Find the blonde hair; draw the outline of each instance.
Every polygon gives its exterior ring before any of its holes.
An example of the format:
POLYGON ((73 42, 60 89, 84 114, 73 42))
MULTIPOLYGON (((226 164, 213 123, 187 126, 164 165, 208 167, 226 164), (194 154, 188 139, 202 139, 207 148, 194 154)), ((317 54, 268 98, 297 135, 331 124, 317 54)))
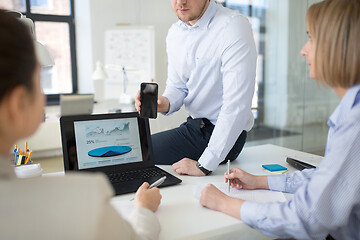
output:
POLYGON ((360 0, 326 0, 319 3, 313 4, 308 10, 306 18, 308 29, 315 44, 315 73, 317 77, 321 82, 325 83, 331 87, 336 87, 349 88, 360 83, 360 0))

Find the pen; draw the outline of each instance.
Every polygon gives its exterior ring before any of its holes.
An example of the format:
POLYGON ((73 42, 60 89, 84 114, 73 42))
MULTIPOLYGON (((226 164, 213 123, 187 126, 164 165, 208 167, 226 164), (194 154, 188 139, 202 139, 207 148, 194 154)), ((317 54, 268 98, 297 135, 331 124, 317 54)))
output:
POLYGON ((28 164, 29 161, 32 153, 31 151, 25 161, 25 164, 28 164))
MULTIPOLYGON (((230 160, 228 160, 227 165, 227 173, 229 176, 230 172, 230 160)), ((228 179, 228 191, 230 194, 230 179, 228 179)))
MULTIPOLYGON (((158 187, 159 186, 166 180, 166 176, 164 176, 162 177, 150 185, 149 188, 150 189, 154 187, 158 187)), ((129 201, 133 201, 135 199, 133 198, 129 201)))
POLYGON ((163 176, 163 177, 159 179, 150 185, 149 188, 150 189, 154 187, 158 187, 159 186, 166 180, 166 176, 163 176))
POLYGON ((15 158, 14 165, 16 165, 18 157, 18 149, 16 144, 15 146, 14 152, 15 158))
POLYGON ((25 141, 25 157, 27 157, 27 141, 25 141))

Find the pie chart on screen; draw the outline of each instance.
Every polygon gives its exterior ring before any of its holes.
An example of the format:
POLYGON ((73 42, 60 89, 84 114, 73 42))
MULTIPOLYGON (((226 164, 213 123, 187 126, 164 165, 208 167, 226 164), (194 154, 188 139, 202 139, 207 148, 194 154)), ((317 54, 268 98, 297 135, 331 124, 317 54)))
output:
POLYGON ((131 147, 127 146, 106 146, 108 147, 103 147, 94 149, 88 152, 88 155, 92 157, 111 157, 121 155, 129 152, 133 149, 131 147))

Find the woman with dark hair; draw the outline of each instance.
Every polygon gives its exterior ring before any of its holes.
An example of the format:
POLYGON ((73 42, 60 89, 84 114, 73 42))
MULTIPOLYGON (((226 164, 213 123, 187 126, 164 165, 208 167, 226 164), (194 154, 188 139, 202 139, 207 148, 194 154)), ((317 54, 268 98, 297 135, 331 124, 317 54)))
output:
POLYGON ((229 197, 212 185, 208 185, 203 191, 200 202, 204 206, 228 214, 241 220, 250 226, 269 236, 281 238, 312 239, 324 239, 329 232, 334 239, 360 239, 360 83, 360 0, 326 0, 310 6, 306 18, 309 40, 301 51, 301 55, 307 58, 310 76, 333 89, 342 101, 328 120, 329 130, 325 156, 320 165, 315 169, 299 171, 278 176, 254 176, 238 168, 232 169, 229 175, 225 174, 225 181, 230 181, 232 187, 239 189, 266 189, 294 193, 290 201, 282 203, 255 203, 229 197))
POLYGON ((43 119, 44 98, 40 84, 40 72, 41 68, 36 57, 32 38, 27 27, 10 14, 0 10, 0 239, 157 239, 160 231, 159 221, 154 214, 160 203, 161 196, 158 188, 148 189, 148 183, 144 183, 137 191, 134 204, 135 208, 128 222, 121 218, 110 204, 109 200, 113 195, 113 191, 105 176, 98 174, 75 174, 63 177, 38 177, 26 179, 17 179, 14 173, 14 167, 10 166, 9 154, 16 141, 24 138, 34 133, 43 119))

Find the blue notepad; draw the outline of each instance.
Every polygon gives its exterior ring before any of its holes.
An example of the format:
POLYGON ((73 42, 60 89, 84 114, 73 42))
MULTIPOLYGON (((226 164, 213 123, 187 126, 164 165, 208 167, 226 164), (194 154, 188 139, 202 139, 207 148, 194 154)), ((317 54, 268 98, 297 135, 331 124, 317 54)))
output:
POLYGON ((278 164, 268 164, 266 165, 262 165, 262 167, 269 171, 273 172, 276 171, 283 171, 287 170, 287 168, 282 166, 278 164))

